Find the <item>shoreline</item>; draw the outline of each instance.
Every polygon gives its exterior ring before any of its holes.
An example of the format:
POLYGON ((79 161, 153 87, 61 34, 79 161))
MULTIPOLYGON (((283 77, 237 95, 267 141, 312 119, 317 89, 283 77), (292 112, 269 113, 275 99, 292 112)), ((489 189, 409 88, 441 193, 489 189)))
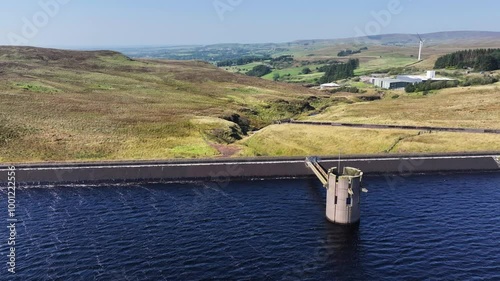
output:
MULTIPOLYGON (((261 158, 197 159, 179 160, 94 162, 40 163, 5 165, 0 165, 0 185, 8 182, 8 173, 10 165, 16 167, 16 182, 27 185, 74 183, 159 182, 198 181, 205 181, 222 182, 230 180, 289 178, 310 177, 314 174, 305 166, 305 157, 259 157, 261 158)), ((500 152, 485 152, 483 153, 452 153, 430 154, 358 155, 345 155, 340 160, 340 167, 348 166, 360 169, 367 175, 395 175, 404 176, 424 173, 500 171, 500 152)), ((321 157, 320 164, 327 168, 339 166, 338 156, 321 157)))

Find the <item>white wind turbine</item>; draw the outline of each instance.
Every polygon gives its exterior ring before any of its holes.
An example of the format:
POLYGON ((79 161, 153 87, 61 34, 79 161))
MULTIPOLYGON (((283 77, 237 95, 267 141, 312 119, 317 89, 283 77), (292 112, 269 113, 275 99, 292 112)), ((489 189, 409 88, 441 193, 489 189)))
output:
POLYGON ((422 59, 422 51, 424 46, 425 40, 424 41, 418 33, 416 34, 418 35, 420 42, 419 40, 420 44, 419 49, 418 61, 421 61, 422 59))

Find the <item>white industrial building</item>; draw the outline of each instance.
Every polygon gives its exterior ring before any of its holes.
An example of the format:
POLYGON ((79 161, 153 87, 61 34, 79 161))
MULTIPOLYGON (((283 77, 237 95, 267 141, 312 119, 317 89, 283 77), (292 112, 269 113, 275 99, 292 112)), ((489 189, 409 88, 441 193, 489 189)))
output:
POLYGON ((410 84, 416 84, 423 83, 429 81, 455 81, 455 79, 445 78, 440 78, 436 77, 436 71, 427 71, 427 76, 411 75, 399 75, 395 78, 376 78, 373 80, 373 84, 378 87, 386 89, 395 89, 404 88, 410 84))
POLYGON ((374 85, 381 88, 388 89, 394 89, 405 88, 408 84, 412 84, 411 82, 403 81, 398 79, 388 78, 375 78, 374 81, 374 85))
POLYGON ((400 75, 395 78, 402 81, 404 81, 409 82, 414 84, 426 82, 430 80, 435 81, 454 81, 454 79, 446 78, 440 78, 436 77, 436 72, 434 71, 427 71, 427 75, 426 76, 412 75, 400 75))

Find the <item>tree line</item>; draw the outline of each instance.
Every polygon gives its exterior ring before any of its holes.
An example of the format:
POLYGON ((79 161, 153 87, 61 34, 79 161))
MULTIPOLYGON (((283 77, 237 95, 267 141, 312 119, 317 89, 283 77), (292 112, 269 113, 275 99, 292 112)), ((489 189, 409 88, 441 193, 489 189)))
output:
POLYGON ((248 76, 261 77, 266 75, 272 72, 272 68, 266 65, 257 65, 259 66, 255 66, 253 69, 246 73, 248 76))
POLYGON ((427 92, 432 90, 436 90, 455 87, 460 86, 469 87, 467 86, 486 85, 493 84, 499 81, 496 77, 483 75, 485 76, 479 76, 467 77, 464 81, 460 82, 455 80, 451 81, 432 81, 432 80, 417 84, 410 84, 405 87, 405 91, 408 93, 423 92, 427 92))
POLYGON ((319 72, 325 72, 325 76, 321 77, 319 81, 321 84, 348 78, 354 77, 354 70, 359 67, 359 59, 351 59, 346 63, 341 63, 323 66, 319 68, 319 72))
POLYGON ((368 49, 367 47, 363 47, 358 50, 352 50, 348 49, 341 51, 336 55, 339 57, 344 57, 360 53, 365 50, 369 50, 368 49))
POLYGON ((432 90, 436 90, 448 88, 457 87, 459 84, 459 82, 454 80, 452 81, 427 81, 422 83, 416 84, 410 84, 405 87, 405 91, 408 93, 421 92, 427 92, 432 90))
POLYGON ((217 63, 217 67, 224 67, 239 66, 244 65, 255 62, 260 62, 273 59, 269 56, 250 56, 246 57, 242 57, 237 59, 230 59, 218 62, 217 63))
POLYGON ((478 71, 491 71, 500 69, 500 49, 478 49, 474 50, 468 50, 460 51, 443 56, 438 59, 435 64, 436 69, 453 67, 454 68, 473 68, 478 71))
POLYGON ((217 62, 216 66, 220 67, 224 67, 237 66, 245 65, 250 63, 257 62, 270 61, 271 64, 285 63, 289 63, 294 61, 294 59, 292 55, 284 55, 274 58, 269 55, 264 55, 262 56, 247 56, 239 58, 223 60, 224 61, 217 62))

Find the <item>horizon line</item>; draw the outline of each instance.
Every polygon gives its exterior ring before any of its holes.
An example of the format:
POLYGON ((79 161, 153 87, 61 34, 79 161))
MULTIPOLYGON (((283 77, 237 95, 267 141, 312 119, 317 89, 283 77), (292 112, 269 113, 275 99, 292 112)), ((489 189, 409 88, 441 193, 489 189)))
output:
MULTIPOLYGON (((276 45, 294 43, 308 41, 323 41, 346 40, 360 39, 363 38, 370 39, 370 37, 400 35, 417 35, 417 33, 385 33, 383 34, 378 34, 354 37, 323 38, 309 39, 296 39, 291 41, 275 42, 248 42, 250 43, 233 42, 203 43, 181 44, 183 43, 175 44, 161 44, 113 45, 63 45, 57 44, 23 45, 19 46, 9 45, 4 45, 0 44, 3 47, 27 47, 44 48, 63 49, 76 50, 74 49, 93 50, 118 49, 152 48, 162 48, 185 47, 196 47, 224 45, 276 45)), ((443 33, 475 32, 480 33, 496 33, 500 36, 500 31, 476 30, 453 30, 451 31, 437 31, 419 34, 422 36, 443 33)))

